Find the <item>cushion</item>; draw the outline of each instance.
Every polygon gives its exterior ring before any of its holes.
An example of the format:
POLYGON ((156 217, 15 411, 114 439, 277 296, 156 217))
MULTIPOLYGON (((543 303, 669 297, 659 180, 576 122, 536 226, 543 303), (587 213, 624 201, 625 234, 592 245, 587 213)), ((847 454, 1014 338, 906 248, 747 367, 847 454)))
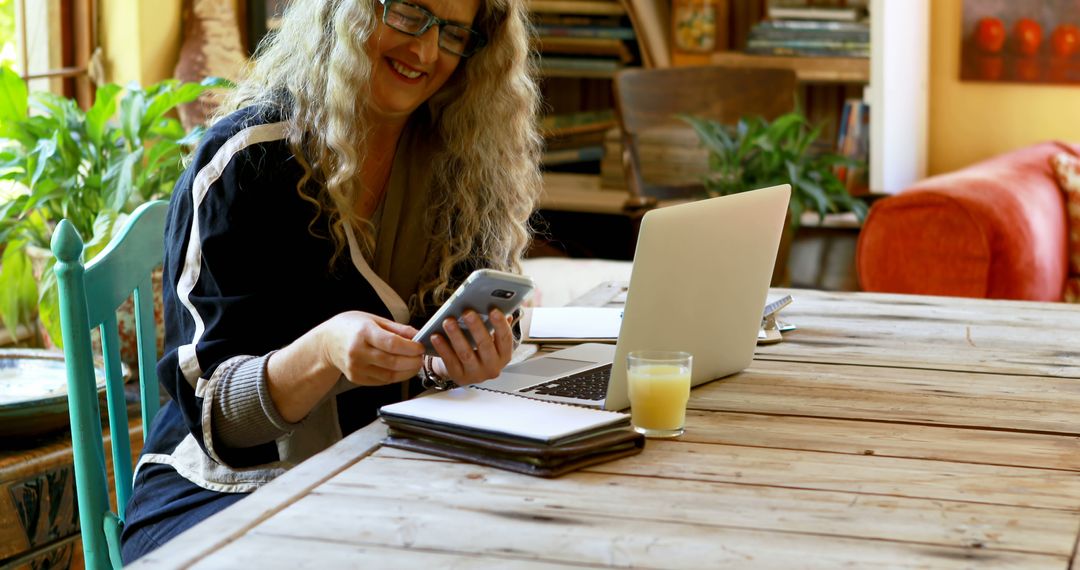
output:
POLYGON ((1002 154, 957 171, 944 173, 918 182, 897 195, 876 200, 860 232, 856 261, 861 286, 865 291, 1047 301, 1060 301, 1068 272, 1065 201, 1048 159, 1061 151, 1080 156, 1080 147, 1056 142, 1045 142, 1002 154))
POLYGON ((1070 154, 1062 152, 1051 156, 1050 161, 1061 190, 1065 193, 1068 231, 1068 247, 1069 275, 1065 285, 1064 297, 1067 302, 1080 302, 1080 158, 1070 154))

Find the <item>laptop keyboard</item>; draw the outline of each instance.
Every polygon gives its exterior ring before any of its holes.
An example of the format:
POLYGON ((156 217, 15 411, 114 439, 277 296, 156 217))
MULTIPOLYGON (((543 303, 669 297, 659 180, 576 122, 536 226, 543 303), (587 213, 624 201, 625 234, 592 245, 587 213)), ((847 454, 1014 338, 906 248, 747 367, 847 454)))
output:
POLYGON ((612 364, 610 363, 603 366, 556 379, 522 390, 523 393, 533 393, 541 395, 548 395, 596 401, 603 400, 606 395, 612 364))

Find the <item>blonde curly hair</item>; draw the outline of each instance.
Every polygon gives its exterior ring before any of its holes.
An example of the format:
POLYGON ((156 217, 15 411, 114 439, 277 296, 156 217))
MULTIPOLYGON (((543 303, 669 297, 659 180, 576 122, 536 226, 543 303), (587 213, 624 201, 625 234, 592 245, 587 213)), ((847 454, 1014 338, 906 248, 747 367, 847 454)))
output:
MULTIPOLYGON (((542 145, 536 122, 540 98, 530 54, 530 30, 526 0, 482 0, 472 27, 487 36, 488 45, 461 63, 442 89, 427 102, 441 148, 432 158, 432 199, 427 211, 432 243, 439 257, 436 273, 421 276, 418 303, 443 302, 453 290, 454 269, 461 267, 486 267, 520 272, 519 261, 532 236, 529 220, 542 187, 538 164, 542 145)), ((378 24, 380 14, 375 0, 292 0, 279 29, 264 40, 243 79, 216 110, 218 119, 239 108, 255 105, 277 108, 289 119, 288 142, 306 171, 297 191, 329 216, 328 232, 335 245, 335 258, 346 248, 345 225, 351 225, 362 238, 370 257, 373 240, 373 226, 353 212, 358 197, 373 190, 362 187, 359 176, 371 128, 363 119, 374 64, 363 46, 378 24), (302 189, 313 179, 321 188, 316 196, 308 196, 302 189)))

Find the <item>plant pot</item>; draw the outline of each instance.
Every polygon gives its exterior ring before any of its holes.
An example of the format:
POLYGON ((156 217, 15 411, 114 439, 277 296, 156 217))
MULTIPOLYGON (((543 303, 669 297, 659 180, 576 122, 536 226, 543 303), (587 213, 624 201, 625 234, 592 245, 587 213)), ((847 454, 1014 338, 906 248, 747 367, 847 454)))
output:
MULTIPOLYGON (((132 371, 131 378, 138 378, 138 351, 133 298, 127 298, 116 311, 120 346, 121 361, 132 371)), ((164 339, 162 276, 162 271, 159 267, 152 273, 153 307, 156 335, 156 354, 159 359, 163 353, 164 339)), ((40 281, 48 262, 54 256, 50 250, 34 246, 27 246, 27 253, 31 260, 31 265, 35 280, 40 281)), ((59 348, 40 321, 37 326, 42 339, 42 345, 49 350, 59 348)), ((102 354, 99 329, 95 328, 91 332, 91 342, 95 354, 102 354)))

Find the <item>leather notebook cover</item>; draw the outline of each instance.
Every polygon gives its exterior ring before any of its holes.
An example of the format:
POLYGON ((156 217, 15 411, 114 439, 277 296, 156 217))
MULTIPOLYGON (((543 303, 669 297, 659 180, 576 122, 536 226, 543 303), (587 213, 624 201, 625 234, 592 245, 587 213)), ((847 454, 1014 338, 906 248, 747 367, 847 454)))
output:
POLYGON ((534 476, 555 477, 588 466, 640 453, 644 447, 645 437, 627 428, 606 432, 568 444, 553 446, 526 443, 522 444, 410 425, 400 426, 388 421, 390 433, 383 443, 387 446, 485 465, 534 476))
POLYGON ((391 430, 383 445, 486 465, 535 476, 552 477, 590 465, 639 453, 643 448, 645 438, 631 429, 628 414, 587 408, 533 399, 518 395, 467 386, 382 407, 379 415, 391 430))

